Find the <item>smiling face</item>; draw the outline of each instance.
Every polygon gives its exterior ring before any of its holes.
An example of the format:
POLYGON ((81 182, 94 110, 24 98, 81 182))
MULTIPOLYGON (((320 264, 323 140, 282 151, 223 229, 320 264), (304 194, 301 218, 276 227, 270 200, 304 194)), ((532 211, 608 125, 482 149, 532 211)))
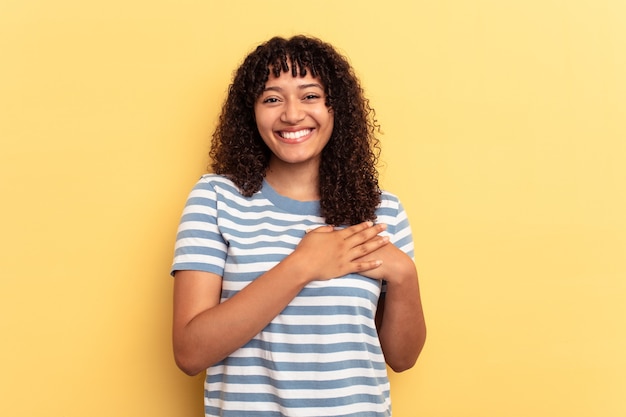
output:
POLYGON ((310 165, 312 169, 318 169, 322 150, 328 142, 332 133, 334 117, 331 109, 326 106, 326 96, 324 92, 324 87, 318 78, 314 78, 308 73, 305 77, 294 76, 289 72, 282 72, 278 78, 270 74, 263 91, 255 103, 254 110, 257 127, 261 137, 272 153, 270 167, 277 164, 296 164, 300 166, 310 165))

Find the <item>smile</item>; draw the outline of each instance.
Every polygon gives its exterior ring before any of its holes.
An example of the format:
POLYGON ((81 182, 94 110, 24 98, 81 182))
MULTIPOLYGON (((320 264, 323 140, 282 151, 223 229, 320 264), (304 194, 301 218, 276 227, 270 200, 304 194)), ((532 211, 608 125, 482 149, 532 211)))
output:
POLYGON ((279 132, 279 134, 282 138, 287 139, 295 140, 305 136, 311 133, 313 131, 310 129, 304 129, 299 131, 289 132, 283 131, 279 132))

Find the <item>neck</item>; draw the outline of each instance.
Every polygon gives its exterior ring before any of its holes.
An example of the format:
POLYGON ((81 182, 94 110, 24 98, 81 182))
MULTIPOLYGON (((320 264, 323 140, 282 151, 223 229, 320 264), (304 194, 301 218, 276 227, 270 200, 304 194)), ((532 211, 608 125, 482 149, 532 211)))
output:
POLYGON ((266 172, 265 179, 272 187, 279 194, 292 199, 302 201, 310 201, 319 200, 319 184, 318 180, 319 176, 319 163, 315 164, 310 163, 301 165, 297 164, 286 164, 276 160, 272 160, 266 172))

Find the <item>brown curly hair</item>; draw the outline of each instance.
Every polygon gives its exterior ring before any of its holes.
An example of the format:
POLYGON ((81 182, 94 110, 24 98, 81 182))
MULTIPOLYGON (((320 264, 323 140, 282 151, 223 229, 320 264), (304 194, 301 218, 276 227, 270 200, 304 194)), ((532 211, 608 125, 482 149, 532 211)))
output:
POLYGON ((375 211, 381 200, 376 166, 380 152, 379 141, 376 135, 379 130, 374 111, 365 97, 360 83, 347 59, 336 51, 333 46, 318 39, 305 36, 295 36, 289 39, 275 37, 260 45, 248 55, 236 71, 221 113, 218 125, 213 135, 210 153, 212 171, 230 178, 238 186, 243 196, 250 196, 260 190, 270 159, 271 153, 258 132, 254 115, 254 104, 264 89, 271 70, 276 78, 282 73, 291 72, 292 76, 306 76, 307 72, 322 82, 325 90, 327 107, 332 108, 334 115, 334 127, 331 137, 322 152, 319 173, 319 183, 321 215, 329 225, 349 225, 376 218, 375 211))

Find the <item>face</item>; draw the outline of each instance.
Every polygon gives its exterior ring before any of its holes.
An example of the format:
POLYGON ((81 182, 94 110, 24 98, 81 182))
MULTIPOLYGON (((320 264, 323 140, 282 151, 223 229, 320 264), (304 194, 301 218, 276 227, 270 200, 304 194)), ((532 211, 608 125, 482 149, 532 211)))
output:
POLYGON ((328 142, 332 133, 334 117, 332 110, 325 105, 326 97, 320 80, 308 74, 304 77, 293 77, 289 71, 276 77, 271 74, 260 97, 256 101, 254 109, 257 127, 263 140, 272 152, 270 167, 274 164, 310 164, 313 168, 318 168, 322 150, 328 142))

